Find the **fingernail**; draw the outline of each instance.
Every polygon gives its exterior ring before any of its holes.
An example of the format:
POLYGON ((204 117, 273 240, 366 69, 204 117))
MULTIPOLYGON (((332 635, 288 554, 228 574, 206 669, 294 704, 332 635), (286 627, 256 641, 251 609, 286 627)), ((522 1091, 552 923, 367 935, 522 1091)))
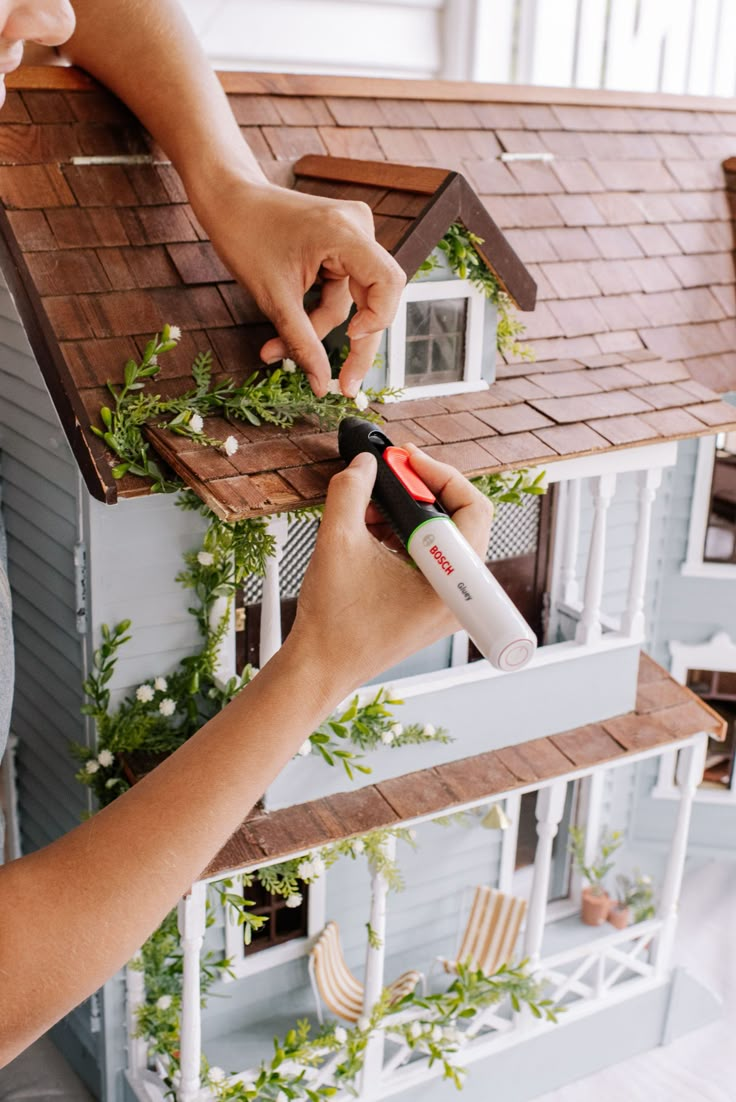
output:
POLYGON ((268 366, 272 366, 282 361, 283 357, 277 354, 277 356, 262 360, 268 366))
POLYGON ((356 469, 366 469, 370 466, 375 468, 377 464, 375 456, 368 452, 359 452, 351 462, 350 466, 356 469))

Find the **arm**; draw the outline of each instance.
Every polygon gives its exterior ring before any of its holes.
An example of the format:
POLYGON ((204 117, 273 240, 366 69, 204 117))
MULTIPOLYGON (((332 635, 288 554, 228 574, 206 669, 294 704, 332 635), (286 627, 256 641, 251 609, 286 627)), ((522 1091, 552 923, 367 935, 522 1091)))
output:
POLYGON ((67 56, 112 89, 137 115, 166 152, 181 175, 194 210, 225 263, 275 325, 280 336, 265 343, 260 353, 267 364, 290 354, 307 373, 317 395, 325 394, 331 371, 320 339, 346 318, 353 300, 359 309, 350 323, 351 352, 341 372, 342 391, 353 395, 373 361, 382 332, 394 317, 405 275, 387 252, 375 243, 372 214, 365 204, 332 200, 302 194, 270 184, 241 135, 223 91, 176 0, 114 0, 74 0, 78 27, 65 49, 67 56), (321 303, 308 318, 303 307, 303 296, 319 275, 323 281, 321 303))
MULTIPOLYGON (((324 717, 353 689, 427 643, 454 630, 453 621, 419 573, 373 538, 364 524, 375 473, 375 460, 363 455, 332 480, 317 545, 302 588, 296 623, 283 648, 232 702, 155 771, 91 819, 46 848, 0 868, 0 1067, 93 991, 130 958, 232 834, 263 791, 324 717)), ((490 513, 486 500, 455 471, 420 454, 412 460, 422 478, 438 493, 464 533, 480 551, 486 547, 490 513)))

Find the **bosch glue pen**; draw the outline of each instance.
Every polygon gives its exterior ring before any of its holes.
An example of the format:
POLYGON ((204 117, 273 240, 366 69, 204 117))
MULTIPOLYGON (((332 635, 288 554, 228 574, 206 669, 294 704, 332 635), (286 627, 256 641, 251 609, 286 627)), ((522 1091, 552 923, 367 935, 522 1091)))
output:
POLYGON ((394 446, 386 435, 374 425, 362 419, 349 417, 340 422, 338 437, 340 455, 349 463, 359 452, 368 451, 376 457, 378 469, 373 496, 417 566, 438 595, 454 614, 480 651, 494 667, 507 671, 520 669, 529 662, 536 649, 536 637, 506 593, 461 533, 435 496, 412 468, 409 454, 405 449, 394 446))

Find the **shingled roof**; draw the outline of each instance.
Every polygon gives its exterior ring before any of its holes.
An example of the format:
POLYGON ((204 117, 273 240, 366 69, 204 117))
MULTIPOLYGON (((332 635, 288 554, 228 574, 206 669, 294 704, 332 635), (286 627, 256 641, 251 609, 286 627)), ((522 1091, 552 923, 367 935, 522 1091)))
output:
POLYGON ((558 777, 606 764, 613 764, 654 748, 668 749, 700 731, 720 740, 725 739, 726 721, 687 688, 674 681, 658 664, 642 653, 635 709, 629 713, 562 733, 411 773, 376 784, 269 813, 254 811, 203 872, 203 878, 216 878, 236 869, 280 860, 360 833, 393 826, 419 817, 436 816, 526 787, 536 787, 558 777))
MULTIPOLYGON (((397 443, 413 439, 470 474, 733 427, 736 416, 707 385, 722 391, 736 386, 736 312, 730 212, 721 161, 736 151, 736 101, 547 89, 258 75, 222 75, 244 134, 272 180, 291 186, 294 163, 302 157, 300 187, 317 171, 326 179, 325 155, 372 162, 399 161, 442 172, 440 188, 462 172, 537 282, 540 302, 525 320, 536 363, 499 363, 497 382, 485 393, 402 402, 381 410, 397 443)), ((22 70, 8 79, 9 97, 0 115, 0 193, 6 270, 29 335, 89 487, 108 502, 148 490, 139 479, 112 480, 110 458, 88 429, 104 399, 104 382, 120 378, 123 365, 166 320, 185 330, 179 349, 164 360, 161 390, 183 389, 194 353, 211 347, 217 371, 240 378, 257 362, 258 350, 271 331, 217 258, 189 206, 177 175, 117 101, 75 70, 22 70)), ((237 426, 242 448, 231 458, 161 433, 156 445, 223 516, 268 512, 320 499, 335 464, 334 440, 307 423, 289 431, 237 426)), ((379 220, 379 236, 398 229, 379 220)))

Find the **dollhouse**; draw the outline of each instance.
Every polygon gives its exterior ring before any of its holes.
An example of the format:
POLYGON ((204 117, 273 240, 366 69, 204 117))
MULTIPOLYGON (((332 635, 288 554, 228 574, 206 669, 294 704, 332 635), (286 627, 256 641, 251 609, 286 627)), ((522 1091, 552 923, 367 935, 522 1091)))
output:
MULTIPOLYGON (((419 653, 361 690, 285 769, 186 897, 167 930, 176 979, 168 986, 146 952, 55 1030, 56 1041, 99 1097, 116 1102, 237 1098, 446 1098, 456 1079, 469 1099, 485 1097, 488 1076, 503 1099, 528 1099, 616 1060, 667 1041, 717 1014, 716 999, 673 961, 673 938, 691 819, 710 845, 701 783, 729 752, 724 716, 734 628, 715 589, 710 617, 675 620, 685 586, 729 582, 730 448, 736 413, 718 394, 732 390, 734 282, 723 160, 736 140, 732 104, 580 92, 539 101, 540 90, 430 85, 228 74, 227 91, 245 134, 277 183, 370 204, 378 237, 407 271, 408 287, 368 385, 403 392, 374 407, 397 445, 413 441, 474 477, 501 476, 510 491, 520 470, 545 471, 546 492, 499 503, 487 559, 538 634, 541 646, 526 669, 506 675, 479 661, 463 631, 419 653), (596 867, 600 837, 620 831, 613 875, 652 877, 654 900, 626 925, 580 923, 581 870, 596 867), (526 359, 509 324, 519 308, 535 360, 526 359), (580 827, 584 853, 573 866, 567 837, 580 827), (324 758, 349 745, 348 769, 324 758)), ((146 446, 210 508, 207 519, 125 470, 92 430, 127 359, 142 360, 149 337, 169 323, 182 331, 160 363, 167 395, 183 393, 196 355, 211 350, 214 376, 242 382, 254 370, 266 323, 211 250, 174 174, 120 104, 75 71, 35 71, 9 80, 0 181, 4 290, 1 321, 2 469, 17 627, 18 684, 14 723, 22 843, 29 851, 73 826, 84 803, 67 743, 81 740, 96 784, 113 764, 79 714, 82 682, 95 673, 102 626, 133 620, 133 641, 117 649, 110 708, 129 698, 161 710, 180 664, 201 652, 200 632, 177 573, 213 566, 212 523, 251 524, 269 543, 263 573, 240 578, 231 615, 226 596, 211 599, 206 629, 217 635, 217 685, 269 660, 287 631, 319 523, 314 512, 338 463, 334 434, 307 418, 286 428, 205 416, 204 433, 236 444, 227 452, 152 424, 146 446)), ((344 336, 336 332, 327 347, 338 363, 344 336)))

